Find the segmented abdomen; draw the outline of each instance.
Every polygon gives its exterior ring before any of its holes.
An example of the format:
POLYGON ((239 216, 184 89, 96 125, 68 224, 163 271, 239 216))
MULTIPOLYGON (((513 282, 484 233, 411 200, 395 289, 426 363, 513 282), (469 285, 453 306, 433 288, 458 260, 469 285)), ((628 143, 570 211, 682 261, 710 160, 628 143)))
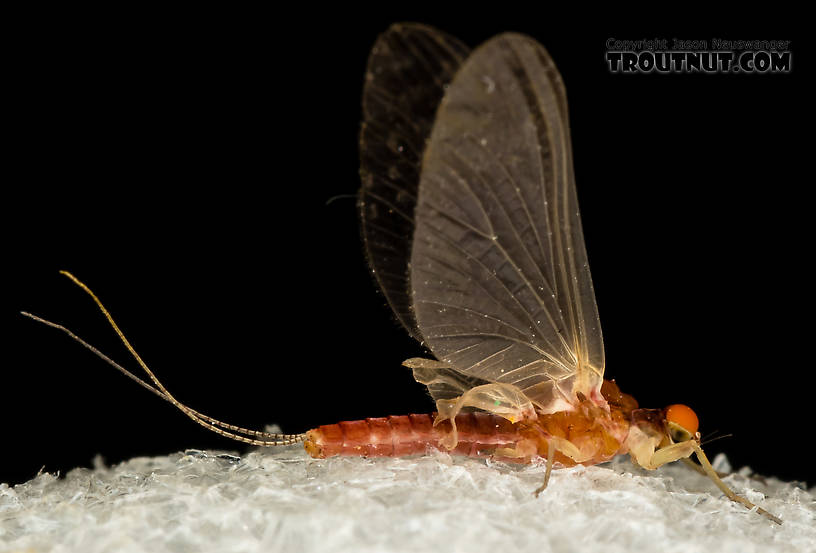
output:
MULTIPOLYGON (((304 448, 314 458, 324 458, 336 455, 361 456, 403 456, 425 453, 429 447, 445 450, 439 444, 440 440, 451 431, 450 421, 446 421, 433 428, 434 415, 424 414, 402 415, 342 422, 321 426, 306 433, 304 448)), ((505 419, 491 414, 475 412, 462 414, 455 417, 458 433, 458 445, 450 453, 479 457, 490 456, 497 447, 510 447, 521 439, 514 425, 505 419)))

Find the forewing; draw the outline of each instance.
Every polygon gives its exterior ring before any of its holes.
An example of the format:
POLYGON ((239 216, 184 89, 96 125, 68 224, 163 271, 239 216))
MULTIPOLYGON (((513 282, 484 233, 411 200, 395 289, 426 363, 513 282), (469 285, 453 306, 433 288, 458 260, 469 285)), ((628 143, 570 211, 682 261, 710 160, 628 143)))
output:
POLYGON ((447 85, 469 52, 468 48, 458 40, 432 28, 418 24, 402 23, 393 25, 379 37, 372 50, 368 61, 363 97, 363 119, 360 136, 360 170, 362 183, 358 204, 362 235, 370 267, 382 291, 397 317, 415 338, 423 341, 417 329, 409 295, 408 268, 422 155, 432 127, 435 113, 447 85))
POLYGON ((604 365, 602 337, 582 233, 573 176, 565 90, 560 75, 545 49, 527 36, 506 34, 493 38, 473 52, 452 81, 440 105, 423 161, 411 258, 411 282, 416 319, 423 338, 437 358, 468 377, 517 385, 544 412, 563 408, 563 402, 573 403, 579 392, 589 397, 600 390, 604 365))

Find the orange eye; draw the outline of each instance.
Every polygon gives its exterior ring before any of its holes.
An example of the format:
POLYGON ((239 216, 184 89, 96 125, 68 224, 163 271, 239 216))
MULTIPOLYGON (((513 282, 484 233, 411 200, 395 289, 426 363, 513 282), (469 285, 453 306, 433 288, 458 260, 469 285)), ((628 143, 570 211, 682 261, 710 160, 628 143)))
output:
POLYGON ((699 423, 698 418, 694 411, 688 406, 680 404, 676 404, 669 406, 666 410, 666 421, 677 424, 693 435, 697 432, 699 423))

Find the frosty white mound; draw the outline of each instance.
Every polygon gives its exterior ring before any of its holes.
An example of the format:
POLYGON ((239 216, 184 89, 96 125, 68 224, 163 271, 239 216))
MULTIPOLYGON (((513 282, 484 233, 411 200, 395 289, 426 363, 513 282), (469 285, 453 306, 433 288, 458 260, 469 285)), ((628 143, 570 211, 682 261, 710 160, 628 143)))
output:
POLYGON ((813 492, 772 479, 763 482, 738 475, 728 477, 729 486, 782 517, 784 525, 780 527, 724 498, 707 479, 678 464, 648 474, 623 461, 597 467, 556 470, 548 488, 538 499, 531 493, 542 481, 544 466, 514 467, 458 458, 439 453, 420 458, 349 458, 311 459, 294 447, 279 452, 258 451, 240 459, 195 452, 156 458, 137 458, 117 466, 72 470, 63 480, 46 473, 16 487, 0 486, 0 540, 4 550, 76 552, 187 551, 380 551, 576 551, 739 551, 812 551, 816 540, 816 505, 813 492))

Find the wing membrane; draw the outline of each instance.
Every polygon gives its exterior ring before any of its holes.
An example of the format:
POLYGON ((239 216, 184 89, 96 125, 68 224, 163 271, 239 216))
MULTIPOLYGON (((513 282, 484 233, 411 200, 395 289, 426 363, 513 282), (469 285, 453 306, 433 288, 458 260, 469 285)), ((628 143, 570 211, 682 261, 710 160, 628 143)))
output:
POLYGON ((495 37, 473 52, 453 79, 441 103, 423 159, 411 257, 410 280, 418 329, 437 358, 464 375, 485 381, 515 384, 544 411, 561 408, 564 401, 572 403, 578 392, 588 396, 601 388, 604 364, 602 337, 580 222, 573 174, 565 90, 559 74, 545 49, 527 36, 507 34, 495 37))
POLYGON ((370 267, 387 300, 400 321, 416 339, 423 341, 416 325, 409 294, 408 269, 422 154, 431 131, 436 110, 448 84, 469 52, 468 48, 455 38, 423 25, 401 22, 392 26, 378 38, 369 57, 363 96, 363 120, 360 137, 361 186, 358 203, 362 234, 370 267))

